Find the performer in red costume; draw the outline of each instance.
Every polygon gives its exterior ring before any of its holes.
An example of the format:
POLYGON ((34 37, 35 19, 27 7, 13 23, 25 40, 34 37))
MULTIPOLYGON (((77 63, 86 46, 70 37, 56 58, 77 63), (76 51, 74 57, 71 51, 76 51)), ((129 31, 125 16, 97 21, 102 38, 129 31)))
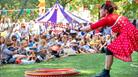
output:
POLYGON ((123 61, 128 62, 132 61, 131 55, 133 51, 134 51, 138 50, 138 31, 128 19, 129 18, 120 15, 114 14, 113 13, 115 9, 116 11, 116 6, 112 3, 110 1, 106 1, 106 3, 101 6, 100 10, 100 14, 101 18, 98 22, 91 24, 89 25, 91 26, 88 26, 80 28, 80 30, 85 31, 90 31, 96 29, 100 27, 110 26, 113 32, 118 34, 117 35, 116 38, 105 48, 102 49, 101 52, 105 52, 106 54, 105 67, 103 71, 97 76, 94 77, 110 77, 110 71, 113 61, 113 57, 115 57, 123 61))

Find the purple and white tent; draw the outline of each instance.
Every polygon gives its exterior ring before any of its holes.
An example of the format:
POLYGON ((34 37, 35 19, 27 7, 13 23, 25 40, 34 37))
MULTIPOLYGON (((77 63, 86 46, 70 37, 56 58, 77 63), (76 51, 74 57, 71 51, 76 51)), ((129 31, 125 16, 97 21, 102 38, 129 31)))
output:
POLYGON ((52 8, 51 8, 42 16, 35 20, 38 22, 50 22, 58 24, 59 23, 88 23, 88 21, 76 16, 65 10, 64 9, 58 2, 56 3, 55 4, 52 8))

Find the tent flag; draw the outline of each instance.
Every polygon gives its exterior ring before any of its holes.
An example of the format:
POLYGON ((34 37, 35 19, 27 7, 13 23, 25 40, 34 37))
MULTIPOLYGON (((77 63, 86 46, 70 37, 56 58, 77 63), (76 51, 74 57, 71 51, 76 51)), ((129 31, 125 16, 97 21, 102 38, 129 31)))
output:
POLYGON ((26 13, 29 14, 31 14, 31 10, 30 9, 26 9, 26 13))

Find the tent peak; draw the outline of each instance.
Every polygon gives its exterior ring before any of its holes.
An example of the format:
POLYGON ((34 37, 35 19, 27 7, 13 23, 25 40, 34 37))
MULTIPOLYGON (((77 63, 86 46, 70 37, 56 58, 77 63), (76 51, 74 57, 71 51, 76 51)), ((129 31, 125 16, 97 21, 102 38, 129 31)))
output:
POLYGON ((56 0, 56 3, 59 3, 59 0, 56 0))

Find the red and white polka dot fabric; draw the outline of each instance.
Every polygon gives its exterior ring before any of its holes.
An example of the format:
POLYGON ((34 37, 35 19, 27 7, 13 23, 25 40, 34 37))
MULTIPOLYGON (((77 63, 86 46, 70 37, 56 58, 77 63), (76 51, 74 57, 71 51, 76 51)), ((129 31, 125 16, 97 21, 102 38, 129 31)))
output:
POLYGON ((115 57, 116 57, 126 62, 132 61, 131 55, 134 50, 138 50, 138 30, 129 22, 127 18, 122 16, 121 18, 120 16, 120 18, 114 26, 112 26, 112 31, 118 33, 119 33, 119 35, 108 47, 108 49, 112 51, 115 57))

